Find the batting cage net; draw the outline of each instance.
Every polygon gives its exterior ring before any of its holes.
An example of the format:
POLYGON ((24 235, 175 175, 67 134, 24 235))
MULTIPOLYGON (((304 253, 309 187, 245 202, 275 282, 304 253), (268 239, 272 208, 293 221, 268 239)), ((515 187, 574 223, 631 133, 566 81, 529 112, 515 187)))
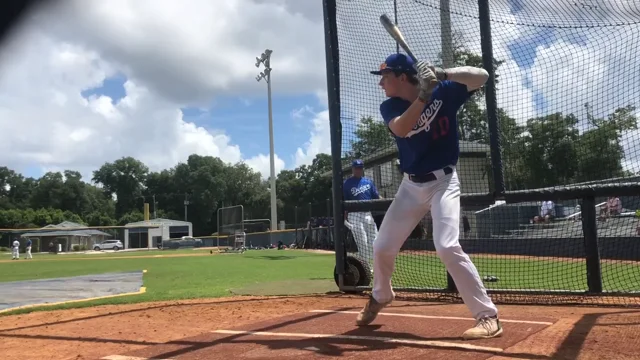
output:
MULTIPOLYGON (((335 208, 336 220, 337 273, 344 272, 345 254, 357 254, 368 262, 373 262, 373 240, 405 174, 400 172, 397 145, 380 114, 380 105, 386 98, 378 76, 369 73, 384 67, 385 57, 395 53, 406 53, 381 26, 380 15, 385 14, 396 23, 416 57, 444 68, 467 66, 486 68, 490 80, 461 107, 458 113, 459 158, 456 169, 461 185, 460 242, 464 251, 470 255, 491 295, 499 302, 586 303, 640 305, 640 221, 635 211, 640 208, 640 136, 636 126, 640 109, 640 61, 640 3, 612 1, 557 2, 546 0, 324 0, 329 106, 331 126, 335 208), (353 174, 353 160, 362 160, 365 175, 376 188, 382 200, 352 200, 343 185, 353 174)), ((392 283, 399 293, 456 297, 457 288, 434 250, 432 216, 428 212, 407 238, 397 258, 392 283)), ((433 140, 451 130, 435 122, 431 124, 433 140)), ((353 289, 370 290, 370 284, 353 289)))
POLYGON ((227 248, 233 250, 239 250, 245 246, 244 242, 243 242, 246 234, 244 220, 244 209, 242 205, 219 208, 217 212, 218 231, 217 238, 217 246, 220 248, 227 248))

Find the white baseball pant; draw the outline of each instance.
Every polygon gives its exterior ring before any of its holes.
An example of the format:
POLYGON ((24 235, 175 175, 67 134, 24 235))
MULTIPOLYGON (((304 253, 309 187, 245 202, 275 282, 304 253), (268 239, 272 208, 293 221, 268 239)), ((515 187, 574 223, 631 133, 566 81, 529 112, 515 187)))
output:
POLYGON ((12 247, 12 258, 19 258, 19 247, 12 247))
POLYGON ((374 241, 378 235, 378 231, 377 226, 370 212, 357 212, 355 213, 348 213, 347 218, 349 224, 344 224, 351 230, 360 255, 371 263, 373 263, 373 245, 374 241))
POLYGON ((386 302, 393 299, 394 293, 392 289, 391 280, 395 265, 395 260, 403 244, 417 224, 430 210, 433 223, 433 235, 436 252, 454 281, 462 299, 476 319, 485 316, 496 316, 498 311, 488 295, 476 268, 468 256, 462 249, 459 242, 460 206, 460 185, 455 167, 453 167, 453 172, 446 176, 442 170, 434 172, 438 179, 427 183, 415 183, 405 177, 401 183, 396 195, 381 224, 379 234, 374 243, 374 272, 373 297, 380 302, 386 302))
POLYGON ((26 258, 28 259, 32 259, 31 248, 31 246, 27 247, 26 248, 26 258))

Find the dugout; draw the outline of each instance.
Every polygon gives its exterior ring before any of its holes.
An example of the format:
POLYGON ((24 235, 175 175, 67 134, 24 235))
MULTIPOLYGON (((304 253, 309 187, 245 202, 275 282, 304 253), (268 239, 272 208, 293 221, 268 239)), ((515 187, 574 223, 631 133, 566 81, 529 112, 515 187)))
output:
POLYGON ((124 244, 125 248, 155 248, 160 243, 165 240, 179 238, 183 236, 193 236, 192 223, 183 221, 159 218, 155 219, 131 223, 125 225, 124 240, 124 244), (155 228, 149 228, 149 226, 158 226, 155 228))

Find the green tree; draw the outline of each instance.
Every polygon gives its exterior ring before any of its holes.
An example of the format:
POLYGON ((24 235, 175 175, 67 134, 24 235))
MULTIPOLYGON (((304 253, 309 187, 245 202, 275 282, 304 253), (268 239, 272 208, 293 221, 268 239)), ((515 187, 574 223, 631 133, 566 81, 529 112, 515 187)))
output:
POLYGON ((103 190, 106 195, 111 196, 116 195, 115 217, 119 218, 135 209, 140 209, 142 202, 143 185, 149 172, 148 167, 140 161, 131 157, 124 157, 111 163, 106 163, 97 170, 93 172, 93 181, 101 185, 103 190))
POLYGON ((581 182, 631 175, 623 170, 622 162, 625 156, 623 147, 621 143, 623 134, 628 131, 637 129, 637 118, 634 114, 635 107, 629 105, 615 110, 607 119, 593 117, 591 106, 587 103, 585 107, 587 111, 587 122, 592 128, 584 132, 576 145, 577 161, 578 166, 576 180, 581 182))
POLYGON ((383 150, 395 145, 395 139, 384 122, 375 120, 370 116, 360 118, 355 134, 357 138, 352 144, 348 158, 360 158, 369 156, 381 150, 383 150))

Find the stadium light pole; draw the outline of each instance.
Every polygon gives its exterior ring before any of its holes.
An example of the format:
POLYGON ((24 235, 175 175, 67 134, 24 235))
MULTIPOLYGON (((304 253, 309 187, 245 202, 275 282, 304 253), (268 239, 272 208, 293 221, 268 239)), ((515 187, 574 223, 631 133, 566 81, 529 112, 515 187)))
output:
POLYGON ((274 230, 272 226, 276 226, 276 230, 278 229, 277 216, 276 184, 275 171, 275 164, 274 160, 275 156, 274 149, 273 126, 272 111, 271 84, 271 71, 270 62, 272 50, 266 49, 261 55, 260 57, 256 57, 255 67, 259 68, 261 63, 265 65, 265 70, 261 72, 256 76, 256 80, 259 82, 263 79, 266 81, 268 90, 268 109, 269 127, 270 149, 270 182, 271 204, 271 230, 274 230))

